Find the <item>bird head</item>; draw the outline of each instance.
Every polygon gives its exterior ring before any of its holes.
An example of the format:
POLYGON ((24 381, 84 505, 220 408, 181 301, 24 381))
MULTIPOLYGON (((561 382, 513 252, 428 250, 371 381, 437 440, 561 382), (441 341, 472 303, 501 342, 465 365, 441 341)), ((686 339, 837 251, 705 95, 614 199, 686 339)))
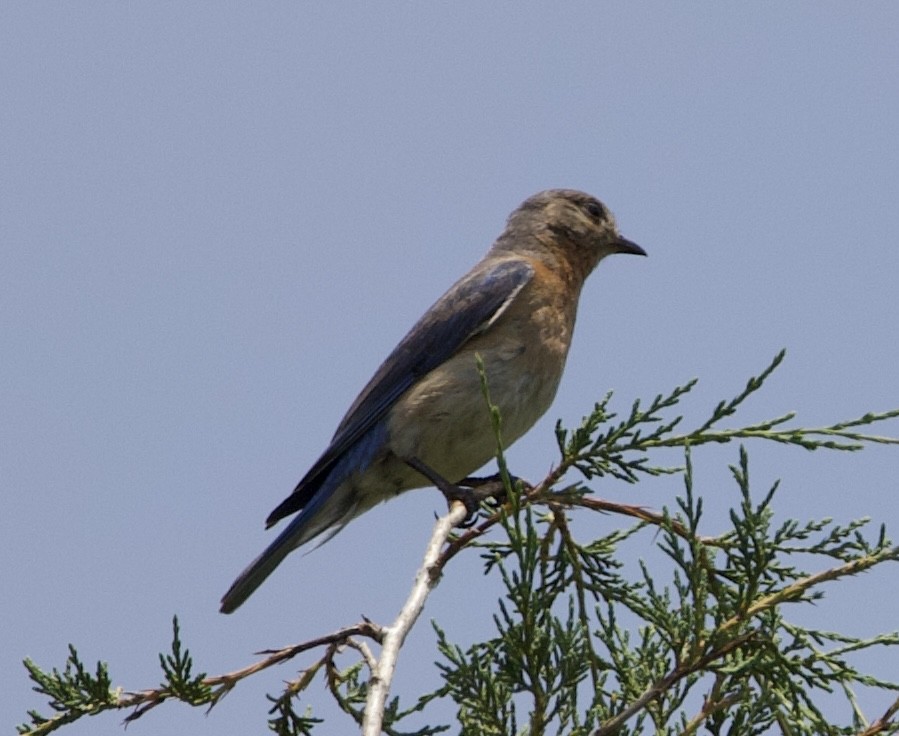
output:
POLYGON ((554 189, 540 192, 528 198, 509 216, 506 229, 496 245, 501 250, 521 250, 536 255, 540 253, 556 258, 562 257, 577 268, 585 278, 603 257, 614 253, 647 254, 639 245, 621 236, 613 214, 601 201, 581 191, 566 189, 554 189))

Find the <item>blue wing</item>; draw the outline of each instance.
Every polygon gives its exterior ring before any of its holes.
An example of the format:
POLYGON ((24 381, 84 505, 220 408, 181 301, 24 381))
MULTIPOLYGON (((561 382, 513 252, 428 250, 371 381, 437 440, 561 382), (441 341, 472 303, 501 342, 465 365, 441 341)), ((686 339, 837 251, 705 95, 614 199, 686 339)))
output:
POLYGON ((449 358, 472 337, 490 326, 533 276, 533 268, 524 260, 505 259, 483 262, 451 288, 421 319, 388 357, 352 405, 339 426, 329 446, 287 499, 278 506, 267 519, 267 527, 293 513, 301 511, 263 552, 238 577, 222 599, 221 610, 228 614, 240 606, 293 549, 327 531, 339 530, 354 513, 357 500, 344 481, 355 472, 366 469, 384 449, 387 438, 387 414, 390 408, 415 382, 449 358))
MULTIPOLYGON (((459 350, 470 338, 487 328, 514 298, 533 275, 533 267, 525 260, 504 259, 482 262, 446 292, 426 313, 395 348, 356 399, 339 425, 329 446, 292 492, 266 519, 267 527, 309 505, 324 483, 332 490, 353 471, 365 466, 367 458, 357 457, 349 464, 346 455, 375 427, 401 395, 419 379, 441 364, 459 350)), ((350 454, 369 455, 368 451, 350 454)))

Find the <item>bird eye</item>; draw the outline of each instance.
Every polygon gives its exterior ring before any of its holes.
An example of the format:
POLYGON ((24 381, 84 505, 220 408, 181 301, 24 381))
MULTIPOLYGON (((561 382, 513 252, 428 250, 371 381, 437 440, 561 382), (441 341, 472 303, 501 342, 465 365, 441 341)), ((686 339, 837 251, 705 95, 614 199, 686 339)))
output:
POLYGON ((602 206, 597 202, 594 201, 587 203, 586 208, 587 212, 592 216, 598 219, 603 219, 605 214, 602 206))

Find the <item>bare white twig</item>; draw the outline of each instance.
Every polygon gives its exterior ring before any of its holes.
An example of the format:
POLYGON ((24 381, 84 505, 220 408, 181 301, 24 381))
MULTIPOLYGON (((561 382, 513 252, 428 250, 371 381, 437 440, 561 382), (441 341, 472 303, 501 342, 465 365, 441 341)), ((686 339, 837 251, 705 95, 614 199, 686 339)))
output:
POLYGON ((362 727, 362 736, 381 736, 384 711, 398 656, 406 637, 418 618, 431 591, 437 585, 440 567, 437 563, 451 531, 464 520, 467 512, 463 504, 454 501, 448 514, 438 519, 424 556, 423 562, 417 573, 413 587, 406 601, 394 622, 383 629, 381 656, 372 672, 362 727))

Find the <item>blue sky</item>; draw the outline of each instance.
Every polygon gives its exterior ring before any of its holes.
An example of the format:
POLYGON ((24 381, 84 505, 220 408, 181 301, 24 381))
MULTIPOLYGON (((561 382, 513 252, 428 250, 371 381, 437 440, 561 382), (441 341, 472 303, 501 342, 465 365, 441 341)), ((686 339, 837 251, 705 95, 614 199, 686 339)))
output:
MULTIPOLYGON (((214 674, 248 663, 252 652, 321 635, 365 615, 384 622, 399 609, 442 497, 430 489, 410 494, 370 513, 310 556, 293 555, 237 615, 219 616, 216 603, 235 575, 270 540, 262 521, 317 457, 360 387, 421 312, 483 254, 516 204, 537 190, 560 186, 587 189, 611 206, 625 235, 647 248, 649 259, 609 258, 587 284, 565 379, 552 410, 508 455, 517 475, 538 479, 556 459, 553 422, 575 423, 610 388, 623 408, 698 375, 702 381, 684 411, 695 422, 785 347, 788 360, 743 415, 746 422, 793 410, 809 426, 899 406, 899 175, 899 7, 891 3, 788 3, 346 4, 28 3, 0 8, 0 353, 0 476, 6 508, 0 518, 5 595, 0 600, 3 700, 0 721, 9 726, 43 703, 31 695, 20 659, 61 666, 70 640, 88 660, 109 659, 116 683, 138 689, 158 682, 155 653, 167 646, 174 612, 199 663, 214 674)), ((873 516, 899 535, 896 448, 830 456, 749 445, 759 491, 781 477, 778 514, 801 518, 873 516)), ((265 700, 298 662, 233 692, 209 717, 176 706, 155 711, 128 732, 242 733, 264 727, 265 700)), ((896 628, 896 572, 884 570, 843 584, 805 616, 821 627, 862 635, 896 628)), ((463 643, 490 630, 487 612, 498 593, 471 555, 451 569, 426 611, 463 643)), ((724 465, 737 459, 732 447, 696 452, 698 489, 708 498, 712 534, 737 496, 724 465)), ((396 692, 416 695, 419 683, 434 684, 432 634, 422 620, 401 662, 396 692)), ((672 479, 643 486, 598 485, 602 496, 661 508, 682 488, 672 479)), ((69 727, 68 734, 120 734, 120 719, 113 714, 69 727)), ((896 678, 895 661, 869 660, 876 673, 896 678)), ((604 517, 590 521, 601 534, 618 521, 604 517)))

